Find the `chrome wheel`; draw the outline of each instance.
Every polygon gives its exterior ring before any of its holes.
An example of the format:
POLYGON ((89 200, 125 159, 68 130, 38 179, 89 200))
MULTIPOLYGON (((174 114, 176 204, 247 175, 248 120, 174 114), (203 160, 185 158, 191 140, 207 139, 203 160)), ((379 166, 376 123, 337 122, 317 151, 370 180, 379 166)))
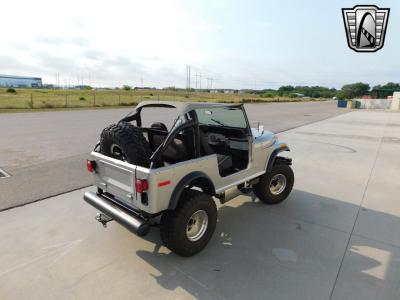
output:
POLYGON ((202 238, 202 237, 205 233, 208 225, 208 217, 207 213, 203 210, 198 210, 190 217, 186 227, 186 234, 189 241, 193 242, 197 241, 202 238))
POLYGON ((287 180, 285 176, 281 174, 276 174, 271 178, 269 187, 271 194, 276 195, 278 195, 282 193, 285 189, 287 184, 287 180))

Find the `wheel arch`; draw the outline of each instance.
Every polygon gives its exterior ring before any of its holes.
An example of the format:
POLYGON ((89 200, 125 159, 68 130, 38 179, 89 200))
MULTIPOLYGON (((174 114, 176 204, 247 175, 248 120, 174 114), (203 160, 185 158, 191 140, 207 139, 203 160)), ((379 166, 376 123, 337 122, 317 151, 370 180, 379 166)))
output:
POLYGON ((182 178, 175 188, 171 196, 168 208, 168 210, 173 210, 177 207, 182 195, 182 194, 187 187, 196 187, 201 189, 205 193, 211 196, 215 195, 215 187, 212 181, 209 176, 202 172, 196 171, 189 174, 182 178))
POLYGON ((279 153, 286 151, 290 151, 289 147, 287 146, 283 146, 285 147, 279 147, 273 150, 267 164, 266 171, 267 173, 271 172, 273 167, 275 164, 276 163, 284 163, 290 165, 291 165, 292 161, 290 158, 287 158, 278 156, 279 153))

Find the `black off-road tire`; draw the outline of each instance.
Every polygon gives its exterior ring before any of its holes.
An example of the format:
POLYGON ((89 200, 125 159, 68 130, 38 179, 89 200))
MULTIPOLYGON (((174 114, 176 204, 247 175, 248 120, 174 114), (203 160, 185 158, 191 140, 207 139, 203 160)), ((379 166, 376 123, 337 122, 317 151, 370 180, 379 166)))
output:
POLYGON ((101 134, 100 141, 100 152, 104 155, 127 161, 132 164, 145 167, 149 167, 150 163, 150 157, 152 153, 150 145, 143 135, 142 130, 139 128, 132 125, 131 123, 124 123, 113 124, 104 129, 101 134), (113 150, 117 146, 121 153, 121 155, 116 156, 113 150))
POLYGON ((161 238, 165 246, 178 255, 186 257, 192 256, 201 251, 207 244, 213 235, 217 221, 217 209, 214 201, 212 197, 202 192, 188 189, 183 193, 178 206, 175 210, 163 213, 161 220, 161 226, 160 228, 161 238), (198 241, 191 241, 188 237, 186 230, 190 219, 197 211, 204 211, 207 215, 209 221, 204 233, 198 241))
POLYGON ((260 181, 255 185, 254 190, 255 195, 264 203, 270 205, 278 204, 284 200, 288 197, 293 187, 294 181, 294 174, 290 166, 286 164, 275 164, 271 172, 265 174, 260 177, 260 181), (270 185, 272 181, 276 175, 283 175, 286 180, 286 184, 284 189, 278 194, 274 194, 271 190, 270 185))

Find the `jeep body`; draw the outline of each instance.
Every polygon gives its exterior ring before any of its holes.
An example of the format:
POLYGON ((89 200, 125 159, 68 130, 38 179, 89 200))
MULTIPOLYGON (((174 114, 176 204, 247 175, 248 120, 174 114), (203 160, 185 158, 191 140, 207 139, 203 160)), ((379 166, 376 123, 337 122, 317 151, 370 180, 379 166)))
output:
MULTIPOLYGON (((251 128, 243 105, 234 104, 230 105, 209 103, 149 102, 141 102, 133 113, 120 121, 127 122, 135 122, 138 127, 142 126, 141 113, 144 108, 159 107, 178 109, 177 119, 171 129, 163 134, 162 143, 153 148, 150 167, 146 168, 99 153, 98 146, 91 154, 91 159, 87 161, 89 170, 93 173, 97 192, 87 192, 84 197, 86 201, 101 211, 97 218, 104 225, 111 220, 115 220, 128 229, 140 235, 146 234, 157 218, 165 212, 176 210, 179 206, 184 192, 189 189, 200 191, 224 203, 244 193, 251 194, 252 187, 259 183, 261 177, 272 170, 278 160, 282 164, 291 165, 291 159, 278 156, 281 151, 289 151, 288 146, 282 142, 272 133, 259 128, 251 128), (177 154, 171 150, 177 149, 189 138, 190 150, 186 149, 182 155, 177 154), (168 151, 175 153, 176 157, 164 155, 168 151)), ((153 135, 162 134, 156 129, 142 127, 143 131, 149 141, 156 139, 153 135)))

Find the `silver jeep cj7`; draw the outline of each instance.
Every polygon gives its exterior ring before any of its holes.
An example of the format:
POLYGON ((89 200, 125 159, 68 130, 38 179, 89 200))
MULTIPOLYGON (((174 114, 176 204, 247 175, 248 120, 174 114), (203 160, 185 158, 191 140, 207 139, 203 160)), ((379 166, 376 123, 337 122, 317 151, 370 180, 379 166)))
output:
POLYGON ((147 235, 151 226, 159 226, 163 243, 172 251, 183 256, 191 256, 202 250, 211 238, 217 224, 217 209, 214 199, 218 199, 222 204, 242 194, 258 197, 264 204, 276 204, 286 199, 291 191, 294 181, 290 158, 278 156, 281 151, 290 151, 287 145, 279 141, 273 133, 263 130, 262 126, 255 128, 250 127, 243 105, 233 104, 164 102, 141 102, 134 111, 116 124, 111 125, 103 130, 100 141, 91 154, 91 159, 87 161, 88 170, 93 173, 98 192, 86 192, 83 199, 101 212, 95 218, 104 225, 113 220, 140 236, 147 235), (148 126, 144 125, 144 111, 158 110, 160 116, 171 115, 172 108, 176 113, 169 129, 164 123, 156 122, 148 126), (160 109, 168 111, 160 115, 160 109))

